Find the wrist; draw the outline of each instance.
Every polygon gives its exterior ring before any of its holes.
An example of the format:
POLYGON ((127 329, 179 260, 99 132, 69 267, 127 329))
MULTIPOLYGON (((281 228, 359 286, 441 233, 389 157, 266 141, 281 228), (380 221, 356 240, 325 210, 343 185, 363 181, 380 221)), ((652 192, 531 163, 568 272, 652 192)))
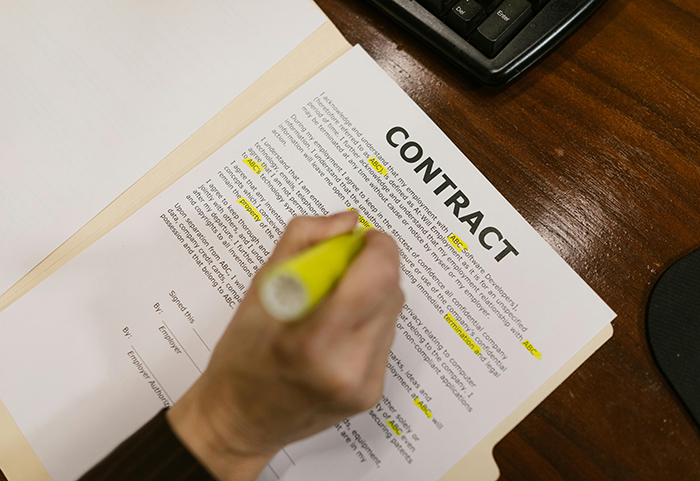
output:
POLYGON ((235 440, 235 429, 231 429, 231 419, 236 416, 225 404, 216 402, 216 396, 211 389, 206 388, 207 381, 203 375, 166 414, 169 425, 177 437, 193 456, 217 479, 229 481, 255 481, 277 451, 273 449, 266 450, 252 449, 246 445, 244 440, 235 440))

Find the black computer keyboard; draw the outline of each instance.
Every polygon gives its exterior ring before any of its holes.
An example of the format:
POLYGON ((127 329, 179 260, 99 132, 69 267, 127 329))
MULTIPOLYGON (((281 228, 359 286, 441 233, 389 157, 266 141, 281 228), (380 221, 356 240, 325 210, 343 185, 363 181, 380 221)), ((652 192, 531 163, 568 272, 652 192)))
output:
POLYGON ((369 0, 444 55, 477 82, 493 86, 501 86, 510 82, 549 53, 583 23, 606 0, 369 0))

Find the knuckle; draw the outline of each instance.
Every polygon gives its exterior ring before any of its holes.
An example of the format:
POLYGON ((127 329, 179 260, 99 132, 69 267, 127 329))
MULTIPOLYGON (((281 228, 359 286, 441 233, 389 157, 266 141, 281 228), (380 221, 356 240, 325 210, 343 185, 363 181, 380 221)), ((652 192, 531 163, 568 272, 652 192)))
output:
POLYGON ((379 250, 388 255, 395 254, 393 255, 398 255, 398 248, 395 241, 392 236, 384 232, 376 230, 371 230, 371 235, 368 233, 370 241, 377 250, 379 250))
POLYGON ((366 411, 370 409, 374 406, 381 400, 382 394, 382 389, 374 389, 364 393, 358 398, 354 407, 355 407, 357 411, 366 411))
POLYGON ((322 353, 314 336, 306 336, 298 341, 296 352, 298 363, 308 369, 315 370, 318 366, 322 365, 324 361, 322 353))
POLYGON ((377 268, 381 270, 394 273, 398 277, 399 263, 399 253, 398 248, 393 238, 387 234, 380 232, 376 232, 369 240, 367 244, 369 253, 373 256, 373 261, 377 262, 377 268))
POLYGON ((397 308, 401 308, 405 305, 406 301, 405 293, 404 293, 402 289, 398 288, 398 292, 396 298, 396 302, 397 308))
POLYGON ((400 277, 398 263, 388 256, 381 256, 375 263, 371 274, 373 281, 374 287, 386 291, 391 291, 398 285, 400 277))
POLYGON ((289 369, 301 369, 313 365, 317 360, 317 351, 312 338, 304 336, 294 336, 288 335, 286 336, 280 336, 272 346, 272 351, 273 355, 280 365, 284 366, 289 369))
POLYGON ((362 385, 362 380, 356 369, 349 368, 333 373, 326 385, 327 385, 327 394, 331 402, 350 405, 354 405, 357 394, 362 385))
POLYGON ((280 365, 289 365, 294 362, 296 362, 297 357, 296 354, 296 346, 292 343, 288 342, 287 338, 278 338, 271 346, 271 351, 274 358, 280 365))

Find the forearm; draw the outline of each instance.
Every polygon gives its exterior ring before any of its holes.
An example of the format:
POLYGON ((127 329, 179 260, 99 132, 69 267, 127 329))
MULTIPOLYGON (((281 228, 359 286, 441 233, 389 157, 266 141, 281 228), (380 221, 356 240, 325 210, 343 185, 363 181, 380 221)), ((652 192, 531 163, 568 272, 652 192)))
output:
POLYGON ((183 445, 173 432, 166 418, 166 410, 162 410, 156 416, 120 445, 99 463, 81 477, 80 481, 106 480, 115 481, 123 480, 135 481, 142 480, 165 479, 176 481, 194 481, 213 480, 212 476, 205 470, 199 462, 183 445))

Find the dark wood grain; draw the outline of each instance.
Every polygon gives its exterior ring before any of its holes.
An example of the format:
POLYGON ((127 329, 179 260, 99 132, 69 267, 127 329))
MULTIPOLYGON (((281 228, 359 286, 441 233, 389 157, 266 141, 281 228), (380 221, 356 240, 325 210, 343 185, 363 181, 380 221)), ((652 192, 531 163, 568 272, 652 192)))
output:
POLYGON ((567 262, 616 311, 615 336, 499 444, 494 452, 504 480, 700 480, 700 432, 654 363, 645 336, 645 308, 651 288, 665 268, 700 245, 700 2, 610 0, 550 57, 503 91, 473 87, 461 74, 362 0, 317 0, 322 8, 350 42, 361 44, 567 262))

